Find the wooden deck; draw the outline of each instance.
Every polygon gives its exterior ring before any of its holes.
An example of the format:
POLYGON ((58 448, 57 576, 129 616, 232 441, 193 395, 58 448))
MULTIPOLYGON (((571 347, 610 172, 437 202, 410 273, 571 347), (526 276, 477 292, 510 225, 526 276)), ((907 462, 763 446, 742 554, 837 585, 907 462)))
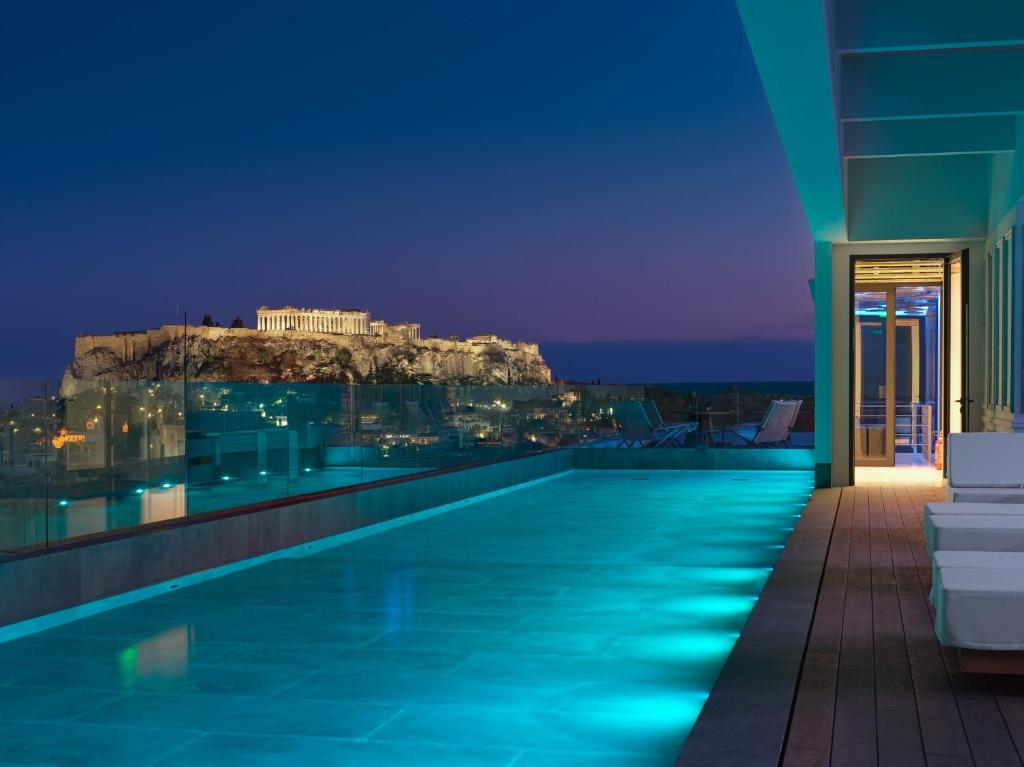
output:
POLYGON ((1024 678, 970 675, 960 673, 955 652, 940 646, 935 638, 932 613, 927 597, 932 577, 923 534, 923 505, 945 497, 942 488, 862 487, 842 490, 781 763, 788 765, 977 765, 1024 765, 1024 678))

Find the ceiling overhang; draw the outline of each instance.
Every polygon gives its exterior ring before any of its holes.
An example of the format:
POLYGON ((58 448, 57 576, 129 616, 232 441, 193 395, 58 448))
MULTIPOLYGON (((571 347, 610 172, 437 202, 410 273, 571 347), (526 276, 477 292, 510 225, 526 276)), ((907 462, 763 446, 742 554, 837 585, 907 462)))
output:
POLYGON ((832 58, 825 11, 821 0, 796 0, 783 4, 752 0, 736 1, 810 228, 816 240, 828 241, 846 238, 846 223, 843 202, 840 149, 830 62, 832 58))
POLYGON ((837 166, 842 170, 839 183, 846 232, 851 240, 928 239, 943 237, 984 237, 1005 203, 997 193, 1024 133, 1024 4, 1001 0, 811 0, 780 4, 736 0, 791 164, 793 151, 799 160, 793 170, 803 200, 822 191, 807 182, 814 174, 799 167, 807 150, 790 146, 800 140, 800 130, 790 127, 804 118, 810 130, 823 131, 820 111, 833 106, 838 160, 818 155, 819 174, 837 166), (773 81, 789 74, 776 67, 762 70, 762 61, 768 62, 800 56, 809 71, 786 84, 773 81), (800 89, 803 81, 827 78, 835 86, 827 99, 816 89, 807 94, 814 104, 803 103, 787 91, 800 89), (793 37, 815 34, 820 38, 813 44, 793 37), (780 29, 793 24, 791 36, 780 29))

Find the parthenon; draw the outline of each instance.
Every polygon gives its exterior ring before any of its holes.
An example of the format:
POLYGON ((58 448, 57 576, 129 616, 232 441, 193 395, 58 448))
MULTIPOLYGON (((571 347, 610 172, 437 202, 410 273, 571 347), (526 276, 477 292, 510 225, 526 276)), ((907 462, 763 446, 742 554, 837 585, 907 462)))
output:
POLYGON ((288 306, 281 308, 269 308, 265 306, 257 309, 257 330, 288 330, 344 334, 349 335, 368 335, 370 331, 370 314, 364 310, 334 310, 299 308, 288 306))
POLYGON ((379 320, 371 322, 369 312, 364 310, 317 309, 292 307, 271 308, 262 305, 257 311, 257 329, 261 331, 292 331, 349 335, 368 335, 393 337, 397 340, 407 340, 412 341, 420 339, 420 325, 416 323, 408 323, 390 324, 379 320))

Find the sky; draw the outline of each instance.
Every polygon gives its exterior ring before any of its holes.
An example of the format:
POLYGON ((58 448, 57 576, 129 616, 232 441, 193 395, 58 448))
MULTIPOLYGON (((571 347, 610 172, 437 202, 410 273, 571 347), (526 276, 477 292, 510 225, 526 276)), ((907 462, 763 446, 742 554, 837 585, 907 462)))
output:
POLYGON ((146 328, 208 313, 226 325, 238 314, 251 327, 259 304, 366 308, 378 319, 422 322, 424 335, 494 334, 543 342, 676 341, 806 341, 812 335, 812 243, 737 12, 728 0, 625 2, 393 2, 375 3, 20 3, 7 9, 0 30, 0 104, 0 377, 58 375, 71 358, 75 334, 146 328))

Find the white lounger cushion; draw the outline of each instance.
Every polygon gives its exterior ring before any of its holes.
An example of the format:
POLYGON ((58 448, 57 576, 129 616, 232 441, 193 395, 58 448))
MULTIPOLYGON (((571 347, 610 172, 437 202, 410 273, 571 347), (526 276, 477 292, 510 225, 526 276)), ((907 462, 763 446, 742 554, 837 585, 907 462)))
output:
POLYGON ((933 557, 933 564, 934 568, 958 567, 1003 569, 1024 569, 1024 552, 953 551, 936 551, 933 557))
POLYGON ((1024 569, 1024 552, 993 552, 971 551, 940 551, 935 552, 932 557, 932 587, 930 595, 930 600, 933 606, 938 603, 938 585, 940 581, 939 569, 947 568, 967 568, 1000 570, 1005 569, 1024 569))
POLYGON ((933 514, 924 522, 929 554, 939 551, 961 551, 1024 552, 1024 515, 941 515, 933 514))
POLYGON ((949 484, 947 488, 947 500, 951 502, 1006 503, 1024 504, 1024 488, 982 487, 959 487, 949 484))
POLYGON ((993 488, 1024 487, 1024 434, 1012 433, 959 433, 950 435, 948 451, 948 483, 958 488, 971 487, 993 488))
POLYGON ((1024 650, 1024 568, 1000 568, 944 567, 939 569, 939 580, 935 583, 936 633, 940 642, 945 645, 980 650, 1000 650, 1015 651, 1024 650))
POLYGON ((982 503, 978 502, 964 503, 935 502, 925 504, 924 511, 924 518, 926 525, 929 518, 936 515, 957 515, 961 516, 980 515, 1000 516, 1009 515, 1024 515, 1024 503, 982 503))

